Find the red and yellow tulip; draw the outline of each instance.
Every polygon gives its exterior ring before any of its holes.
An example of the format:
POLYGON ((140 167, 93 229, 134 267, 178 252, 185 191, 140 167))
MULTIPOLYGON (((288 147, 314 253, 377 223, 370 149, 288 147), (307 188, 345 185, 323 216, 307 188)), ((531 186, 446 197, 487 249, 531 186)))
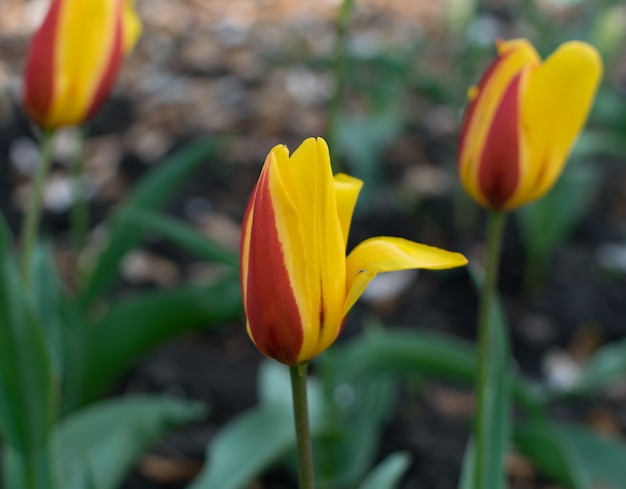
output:
POLYGON ((268 155, 246 210, 241 241, 241 283, 248 333, 260 352, 285 364, 293 366, 306 362, 328 348, 335 340, 341 331, 346 315, 374 276, 381 272, 415 268, 440 269, 462 266, 468 262, 462 255, 399 238, 381 237, 368 239, 360 244, 346 257, 347 240, 353 212, 362 182, 341 173, 333 178, 328 148, 323 139, 309 138, 291 155, 285 145, 276 146, 268 155))
POLYGON ((565 43, 543 62, 531 44, 523 39, 497 42, 498 56, 484 74, 478 86, 469 90, 469 101, 461 131, 458 153, 458 166, 461 180, 467 192, 482 205, 493 210, 510 210, 539 198, 552 188, 562 171, 573 145, 587 118, 603 71, 601 59, 596 49, 586 43, 575 41, 565 43))
POLYGON ((35 122, 48 129, 81 123, 94 114, 106 98, 114 82, 124 56, 132 50, 140 32, 141 24, 134 10, 132 0, 52 0, 47 16, 33 38, 26 62, 23 106, 26 112, 35 122))

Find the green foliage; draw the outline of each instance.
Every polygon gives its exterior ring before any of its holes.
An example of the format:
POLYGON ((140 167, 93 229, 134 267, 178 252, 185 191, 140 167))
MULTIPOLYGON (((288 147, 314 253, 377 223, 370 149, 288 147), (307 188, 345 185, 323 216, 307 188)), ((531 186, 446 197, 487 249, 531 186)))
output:
POLYGON ((56 429, 54 443, 62 486, 67 489, 83 489, 85 480, 93 479, 99 489, 114 489, 118 487, 126 473, 142 453, 172 428, 198 420, 205 416, 205 408, 198 403, 164 397, 146 396, 131 396, 120 399, 103 401, 75 412, 63 420, 56 429))
MULTIPOLYGON (((295 448, 294 422, 291 404, 289 373, 287 367, 267 360, 262 364, 259 374, 259 389, 260 404, 238 415, 223 428, 217 434, 207 448, 207 462, 203 471, 187 489, 241 489, 247 486, 252 480, 295 448)), ((320 434, 325 426, 322 414, 323 408, 319 388, 314 381, 309 381, 308 389, 311 429, 312 437, 320 434)))
POLYGON ((405 453, 393 453, 376 466, 359 487, 361 489, 394 489, 402 476, 407 469, 410 463, 410 456, 405 453))
POLYGON ((55 382, 53 364, 42 324, 42 318, 36 308, 32 296, 23 289, 21 278, 15 265, 15 258, 10 248, 9 232, 0 218, 0 426, 3 437, 26 457, 45 449, 48 444, 57 400, 53 390, 55 382))
POLYGON ((223 264, 235 269, 239 267, 239 258, 237 254, 216 243, 192 228, 178 220, 156 213, 128 206, 118 218, 120 222, 130 225, 145 232, 151 232, 171 241, 202 259, 223 264))
POLYGON ((143 293, 137 296, 121 300, 111 306, 101 319, 96 321, 87 333, 84 346, 85 356, 85 374, 82 394, 89 400, 99 394, 116 379, 143 354, 169 338, 184 331, 219 327, 226 322, 240 317, 242 306, 238 279, 229 275, 221 280, 203 285, 184 285, 164 290, 143 293))
POLYGON ((126 201, 124 206, 119 211, 122 218, 113 217, 110 226, 108 243, 105 248, 100 254, 94 268, 89 275, 86 286, 81 295, 81 302, 86 307, 105 293, 116 279, 120 261, 125 253, 138 244, 141 238, 142 229, 129 222, 129 218, 123 219, 124 212, 128 209, 135 213, 137 209, 146 210, 155 210, 165 206, 181 183, 190 175, 192 171, 205 162, 208 157, 215 152, 215 144, 203 141, 195 143, 185 147, 172 155, 156 169, 143 179, 126 201))
POLYGON ((544 472, 559 482, 572 489, 591 489, 599 487, 618 489, 622 487, 626 476, 626 446, 622 441, 607 438, 581 426, 570 424, 563 424, 544 420, 534 423, 523 424, 516 429, 515 440, 518 447, 525 454, 544 472))
POLYGON ((36 248, 30 270, 32 287, 26 291, 16 268, 8 231, 0 218, 0 428, 5 439, 3 479, 6 487, 50 489, 54 487, 112 489, 117 487, 138 456, 169 429, 198 419, 200 412, 198 404, 162 398, 129 398, 109 401, 77 410, 81 403, 96 398, 145 352, 174 335, 183 331, 217 326, 240 316, 242 307, 237 276, 238 258, 233 254, 177 221, 154 212, 167 203, 178 185, 215 150, 212 143, 196 143, 178 152, 142 182, 112 219, 109 242, 99 257, 85 287, 73 295, 67 292, 55 267, 51 248, 45 245, 36 248), (145 231, 155 232, 204 258, 226 265, 227 273, 210 283, 178 286, 171 289, 144 293, 110 303, 107 308, 94 307, 114 283, 121 260, 126 252, 138 245, 145 231))

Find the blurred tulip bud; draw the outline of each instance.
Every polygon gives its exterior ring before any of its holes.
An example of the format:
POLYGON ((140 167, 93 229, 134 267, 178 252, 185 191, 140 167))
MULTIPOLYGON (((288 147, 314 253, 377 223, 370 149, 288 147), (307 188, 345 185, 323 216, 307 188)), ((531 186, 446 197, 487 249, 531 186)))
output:
POLYGON ((532 45, 524 39, 497 42, 498 56, 484 74, 478 86, 469 90, 469 101, 461 130, 458 152, 458 168, 462 184, 473 199, 491 210, 510 210, 537 199, 550 190, 560 175, 573 146, 586 120, 596 93, 603 71, 601 58, 596 49, 586 43, 575 41, 564 43, 543 63, 532 45))
POLYGON ((82 123, 96 112, 109 94, 122 61, 135 45, 141 29, 141 25, 130 0, 52 0, 49 10, 40 28, 35 34, 31 43, 26 63, 24 89, 24 109, 31 118, 43 127, 49 129, 82 123))

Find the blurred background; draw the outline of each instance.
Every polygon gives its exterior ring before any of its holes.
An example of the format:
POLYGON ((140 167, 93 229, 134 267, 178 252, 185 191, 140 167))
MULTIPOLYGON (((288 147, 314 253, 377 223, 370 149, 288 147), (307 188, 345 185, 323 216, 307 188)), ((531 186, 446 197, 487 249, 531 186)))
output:
MULTIPOLYGON (((85 179, 90 211, 88 254, 96 254, 108 232, 102 223, 143 176, 174 151, 199 138, 212 140, 218 148, 196 174, 182 184, 166 210, 220 244, 236 252, 242 214, 265 157, 274 144, 285 143, 293 150, 308 136, 324 136, 329 143, 334 168, 365 180, 350 243, 375 235, 395 235, 461 252, 479 263, 483 259, 484 215, 463 193, 456 176, 456 141, 467 91, 494 57, 496 38, 527 37, 544 58, 565 40, 582 39, 599 48, 605 63, 605 77, 589 120, 559 184, 547 198, 522 210, 508 221, 500 289, 511 327, 514 357, 523 373, 554 386, 567 385, 597 348, 620 339, 626 334, 626 6, 619 0, 345 0, 194 0, 137 0, 137 7, 145 26, 139 44, 125 64, 111 97, 87 128, 85 179)), ((123 488, 182 487, 200 468, 206 443, 225 421, 255 403, 256 370, 261 358, 246 336, 242 319, 208 329, 179 334, 148 350, 122 374, 109 394, 163 392, 211 402, 210 420, 171 435, 145 455, 123 488)), ((467 435, 467 419, 473 408, 472 390, 441 382, 408 382, 384 429, 377 455, 407 449, 415 458, 402 488, 456 488, 467 435)), ((0 210, 15 233, 29 197, 31 178, 39 160, 36 130, 20 111, 21 76, 29 40, 47 10, 47 0, 2 0, 0 19, 0 210)), ((432 329, 472 341, 475 336, 476 293, 465 271, 445 273, 391 274, 375 281, 346 324, 345 338, 368 328, 401 326, 432 329)), ((113 297, 200 281, 221 274, 220 266, 197 259, 159 236, 147 232, 141 245, 125 254, 113 297)), ((69 163, 80 138, 79 130, 63 130, 55 139, 53 170, 46 185, 43 233, 52 243, 69 288, 75 280, 69 230, 72 196, 69 163)), ((617 383, 597 397, 552 407, 557 418, 578 420, 621 438, 626 432, 626 383, 617 383)), ((507 462, 512 488, 554 488, 523 455, 514 453, 507 462)), ((278 468, 250 487, 275 489, 292 487, 278 468)))

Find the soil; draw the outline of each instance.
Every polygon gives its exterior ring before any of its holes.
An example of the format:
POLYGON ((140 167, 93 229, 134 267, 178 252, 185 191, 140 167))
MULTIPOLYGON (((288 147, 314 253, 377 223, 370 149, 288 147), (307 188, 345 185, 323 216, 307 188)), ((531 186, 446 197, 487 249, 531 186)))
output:
MULTIPOLYGON (((184 219, 236 250, 242 213, 267 151, 280 142, 293 149, 306 137, 326 134, 332 82, 327 59, 332 58, 336 2, 245 2, 141 0, 137 3, 145 23, 141 42, 124 67, 116 91, 89 126, 87 176, 93 184, 89 202, 93 240, 98 226, 131 187, 166 154, 194 139, 210 137, 223 142, 219 159, 203 167, 181 190, 168 212, 184 219)), ((551 379, 565 362, 580 365, 601 345, 622 338, 626 332, 626 274, 598 265, 604 245, 623 242, 626 211, 626 168, 620 160, 605 158, 592 161, 603 176, 598 190, 567 242, 557 249, 550 260, 544 284, 529 295, 522 284, 526 258, 514 217, 508 220, 499 286, 512 329, 513 354, 521 370, 534 379, 551 379)), ((395 235, 465 253, 471 260, 482 261, 484 231, 482 211, 466 210, 474 206, 462 196, 453 172, 457 117, 465 93, 446 103, 413 85, 402 95, 401 127, 382 153, 377 183, 372 188, 366 207, 354 220, 351 244, 376 235, 395 235)), ((231 417, 256 403, 256 373, 261 357, 246 336, 243 319, 213 332, 196 332, 180 336, 146 355, 112 391, 111 395, 144 392, 168 393, 209 402, 212 414, 205 422, 173 433, 146 454, 124 484, 123 489, 182 488, 200 467, 207 442, 231 417)), ((397 450, 409 450, 414 460, 401 489, 453 489, 457 485, 474 399, 466 388, 432 381, 419 395, 407 386, 383 434, 378 458, 397 450)), ((36 132, 21 113, 18 102, 23 55, 39 14, 40 2, 32 2, 30 10, 17 0, 4 0, 6 12, 0 18, 0 90, 0 165, 0 210, 15 233, 19 227, 29 188, 36 132)), ((471 341, 475 338, 476 295, 466 272, 424 272, 388 300, 361 301, 351 313, 343 339, 361 332, 365 317, 375 316, 391 327, 428 328, 471 341)), ((428 39, 426 52, 408 68, 411 73, 445 74, 455 70, 442 56, 445 26, 441 2, 368 1, 359 2, 351 41, 353 50, 391 52, 396 46, 428 39)), ((152 266, 149 273, 138 278, 124 271, 120 294, 139 288, 165 286, 190 279, 199 264, 167 243, 154 240, 143 249, 152 266)), ((58 142, 46 211, 43 217, 43 231, 61 251, 69 249, 66 158, 77 135, 69 130, 58 142)), ((592 400, 554 406, 554 417, 581 421, 622 436, 626 433, 626 389, 616 389, 592 400)), ((512 489, 556 489, 519 454, 513 454, 507 462, 512 489)), ((250 488, 278 489, 296 487, 289 475, 275 468, 250 488)), ((368 104, 348 90, 343 104, 351 110, 364 113, 368 104)), ((492 18, 503 30, 511 26, 497 13, 492 18)), ((461 80, 461 88, 475 80, 461 80)))

